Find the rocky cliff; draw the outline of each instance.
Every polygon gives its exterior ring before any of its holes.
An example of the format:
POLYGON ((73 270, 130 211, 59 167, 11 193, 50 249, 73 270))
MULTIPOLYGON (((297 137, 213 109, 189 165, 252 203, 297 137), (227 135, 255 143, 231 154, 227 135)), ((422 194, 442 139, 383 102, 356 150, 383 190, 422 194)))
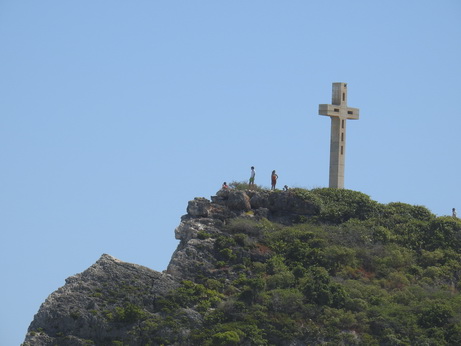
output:
POLYGON ((293 223, 300 218, 308 218, 319 213, 319 207, 314 197, 288 192, 221 190, 209 200, 204 198, 196 198, 188 203, 187 214, 182 217, 180 225, 175 229, 175 237, 181 241, 172 257, 167 270, 161 273, 139 265, 126 263, 105 254, 93 265, 83 272, 67 279, 65 285, 50 295, 42 305, 31 323, 23 345, 118 345, 144 345, 154 340, 151 344, 160 344, 156 340, 176 340, 176 344, 188 344, 188 327, 193 328, 202 323, 202 316, 192 309, 182 309, 183 329, 179 332, 174 328, 157 331, 161 338, 151 338, 142 335, 143 321, 153 321, 157 318, 164 319, 169 317, 164 305, 156 303, 178 287, 183 280, 195 282, 204 277, 217 279, 227 283, 239 276, 239 270, 232 271, 224 264, 231 259, 235 262, 262 262, 270 256, 270 251, 258 242, 260 227, 247 226, 243 231, 249 233, 240 240, 253 245, 234 248, 231 254, 223 244, 218 244, 235 232, 231 226, 231 221, 241 219, 258 222, 265 219, 287 224, 293 223))
POLYGON ((461 220, 451 217, 437 217, 424 207, 398 203, 380 204, 362 193, 349 190, 324 188, 311 190, 295 189, 287 191, 253 191, 236 189, 220 191, 210 199, 196 198, 188 203, 187 210, 175 232, 175 237, 180 241, 165 272, 160 273, 141 266, 122 262, 106 254, 83 273, 68 278, 65 285, 50 295, 40 308, 29 328, 24 345, 143 345, 285 345, 461 345, 461 220))
MULTIPOLYGON (((177 287, 178 283, 168 274, 160 273, 139 265, 122 262, 104 253, 99 260, 89 268, 81 273, 66 279, 66 284, 50 295, 40 308, 31 324, 24 345, 86 345, 88 340, 93 340, 97 343, 109 340, 117 340, 124 337, 130 329, 129 325, 121 323, 126 316, 114 319, 112 315, 117 311, 115 307, 124 306, 141 306, 148 311, 155 312, 155 300, 177 287)), ((136 310, 131 312, 136 315, 136 310)))

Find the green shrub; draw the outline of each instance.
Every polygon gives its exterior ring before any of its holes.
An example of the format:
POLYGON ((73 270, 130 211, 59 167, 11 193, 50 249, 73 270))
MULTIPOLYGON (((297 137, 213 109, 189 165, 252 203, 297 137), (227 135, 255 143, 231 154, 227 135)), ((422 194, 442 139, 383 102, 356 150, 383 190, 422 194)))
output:
POLYGON ((423 240, 424 248, 428 250, 434 250, 438 248, 451 248, 457 252, 461 252, 461 223, 459 220, 448 217, 439 217, 432 220, 429 225, 429 231, 424 235, 423 240))
POLYGON ((224 235, 220 235, 216 240, 214 244, 214 248, 218 251, 222 249, 231 247, 236 245, 236 243, 234 239, 232 237, 224 235))
POLYGON ((219 268, 225 268, 228 264, 227 265, 226 261, 217 261, 215 264, 216 267, 219 268))
POLYGON ((334 224, 338 224, 353 218, 364 220, 377 215, 380 209, 378 203, 370 199, 369 196, 360 192, 345 189, 323 188, 310 190, 321 199, 322 206, 320 217, 320 221, 334 224))
POLYGON ((259 262, 252 262, 251 265, 251 269, 254 274, 258 275, 266 272, 266 264, 259 262))
POLYGON ((440 265, 445 263, 445 253, 442 249, 437 249, 433 251, 421 250, 418 262, 422 267, 426 267, 431 266, 440 265))
MULTIPOLYGON (((232 181, 229 185, 230 188, 233 189, 237 190, 241 190, 245 191, 246 190, 250 190, 249 184, 246 182, 242 182, 232 181)), ((254 185, 251 189, 251 190, 256 191, 263 191, 268 190, 263 187, 259 185, 255 184, 254 185)))
POLYGON ((350 248, 342 246, 336 245, 332 245, 334 246, 329 246, 325 248, 324 253, 324 260, 325 266, 331 273, 335 273, 343 267, 346 266, 355 266, 357 261, 355 255, 356 255, 356 251, 350 248))
POLYGON ((267 273, 272 275, 275 274, 288 271, 288 268, 285 262, 286 259, 281 255, 276 255, 272 257, 267 261, 266 266, 267 273))
POLYGON ((217 291, 221 290, 224 286, 225 285, 221 282, 217 280, 213 279, 209 278, 211 279, 206 279, 205 283, 204 284, 206 288, 217 291))
POLYGON ((418 322, 422 328, 438 327, 444 327, 448 325, 454 314, 452 308, 445 303, 436 302, 432 302, 422 310, 419 316, 418 322))
POLYGON ((265 279, 257 278, 251 279, 245 279, 241 280, 241 284, 243 284, 243 289, 239 295, 239 299, 244 302, 248 304, 254 304, 257 298, 264 289, 266 285, 265 279))
POLYGON ((290 314, 295 313, 300 311, 300 308, 303 304, 304 295, 297 289, 292 288, 290 289, 277 289, 267 292, 267 304, 271 310, 278 312, 282 312, 290 314))
POLYGON ((231 220, 224 228, 224 230, 230 233, 239 234, 244 234, 252 236, 258 236, 262 233, 264 225, 260 221, 250 218, 240 217, 242 218, 235 218, 231 220))
POLYGON ((139 320, 141 320, 147 317, 148 313, 146 312, 140 307, 130 303, 129 303, 121 307, 116 307, 115 309, 114 320, 118 322, 134 323, 135 322, 139 320))
POLYGON ((253 242, 247 234, 241 233, 237 233, 239 234, 235 234, 233 237, 236 243, 242 247, 247 248, 249 248, 253 246, 253 242))
POLYGON ((343 307, 346 301, 347 294, 342 286, 331 281, 330 277, 325 269, 321 267, 311 267, 307 272, 306 278, 302 279, 301 286, 302 291, 308 301, 320 305, 324 305, 338 308, 343 307))
POLYGON ((201 230, 197 233, 197 238, 202 240, 207 239, 211 237, 211 234, 205 231, 201 230))
POLYGON ((386 222, 389 227, 391 227, 398 223, 403 223, 408 222, 413 220, 424 221, 429 221, 435 217, 428 209, 422 206, 414 206, 409 204, 398 202, 393 202, 381 207, 381 215, 382 219, 386 222))
POLYGON ((267 278, 267 286, 269 289, 280 288, 288 288, 293 286, 295 282, 295 277, 292 272, 287 269, 286 271, 276 273, 276 274, 272 275, 267 278))
POLYGON ((232 261, 236 259, 236 255, 234 254, 232 249, 229 248, 225 248, 225 249, 220 250, 217 257, 219 259, 228 262, 228 261, 232 261))
MULTIPOLYGON (((289 190, 290 192, 294 194, 302 200, 311 204, 313 208, 314 214, 317 214, 321 212, 323 205, 322 198, 318 196, 315 192, 304 189, 298 188, 294 188, 289 190)), ((298 221, 302 222, 306 222, 308 220, 306 219, 303 220, 302 218, 298 221)))
POLYGON ((228 346, 237 345, 241 342, 240 337, 238 333, 234 331, 227 331, 225 332, 217 333, 213 335, 212 339, 213 345, 222 346, 228 346))

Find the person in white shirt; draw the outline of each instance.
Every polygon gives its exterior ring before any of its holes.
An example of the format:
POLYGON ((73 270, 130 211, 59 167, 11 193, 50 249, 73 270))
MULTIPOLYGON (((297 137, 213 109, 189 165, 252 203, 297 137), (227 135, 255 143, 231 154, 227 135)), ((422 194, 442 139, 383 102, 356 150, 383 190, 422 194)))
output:
POLYGON ((255 169, 253 165, 251 168, 251 173, 249 181, 249 187, 250 189, 254 187, 255 175, 255 169))

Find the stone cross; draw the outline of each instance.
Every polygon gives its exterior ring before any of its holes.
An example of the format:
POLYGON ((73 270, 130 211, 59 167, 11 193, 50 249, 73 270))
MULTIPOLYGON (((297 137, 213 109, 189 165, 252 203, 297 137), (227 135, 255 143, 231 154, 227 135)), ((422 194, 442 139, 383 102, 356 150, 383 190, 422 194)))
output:
POLYGON ((319 104, 319 115, 329 116, 331 120, 330 159, 329 182, 329 187, 334 188, 344 188, 345 148, 346 150, 346 119, 359 119, 359 108, 351 108, 347 106, 347 83, 333 83, 332 94, 332 104, 319 104))

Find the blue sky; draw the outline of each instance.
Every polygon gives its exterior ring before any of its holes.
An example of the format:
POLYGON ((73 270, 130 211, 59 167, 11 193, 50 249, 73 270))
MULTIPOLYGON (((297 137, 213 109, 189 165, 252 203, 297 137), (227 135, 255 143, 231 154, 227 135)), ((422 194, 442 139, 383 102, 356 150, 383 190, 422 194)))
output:
POLYGON ((448 215, 455 206, 461 215, 460 156, 461 96, 461 3, 457 0, 425 1, 151 1, 63 1, 1 0, 0 5, 0 171, 0 259, 3 270, 0 291, 0 345, 17 345, 22 342, 30 321, 48 295, 64 284, 65 278, 85 270, 104 253, 161 271, 165 269, 178 243, 173 234, 191 198, 213 196, 223 182, 248 180, 250 166, 256 166, 256 183, 270 187, 270 172, 277 169, 280 186, 323 187, 328 185, 330 119, 318 115, 318 104, 330 103, 332 82, 348 82, 349 106, 360 108, 360 120, 348 122, 345 187, 366 193, 381 203, 397 201, 426 206, 437 215, 448 215))

